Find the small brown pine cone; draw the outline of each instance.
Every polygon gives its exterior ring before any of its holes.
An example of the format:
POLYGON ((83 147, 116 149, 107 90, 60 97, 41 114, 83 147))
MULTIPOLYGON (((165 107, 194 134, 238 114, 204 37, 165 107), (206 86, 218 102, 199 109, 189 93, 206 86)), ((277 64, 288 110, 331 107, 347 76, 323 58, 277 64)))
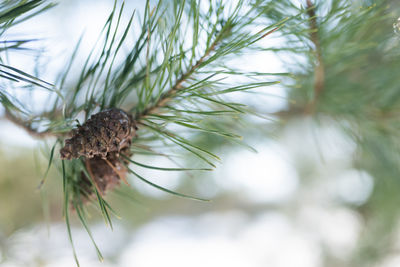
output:
POLYGON ((124 148, 130 147, 132 138, 135 136, 137 129, 133 118, 121 109, 111 108, 92 115, 90 119, 86 121, 83 125, 72 131, 72 138, 65 140, 65 146, 60 151, 61 159, 67 159, 78 158, 81 156, 88 158, 92 158, 96 156, 106 159, 109 153, 116 152, 116 156, 124 148))

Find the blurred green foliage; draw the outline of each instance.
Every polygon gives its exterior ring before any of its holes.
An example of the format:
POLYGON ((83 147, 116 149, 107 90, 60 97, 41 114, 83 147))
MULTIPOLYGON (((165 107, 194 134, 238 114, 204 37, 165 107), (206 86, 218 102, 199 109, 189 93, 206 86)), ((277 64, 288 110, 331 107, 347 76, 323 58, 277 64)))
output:
POLYGON ((34 154, 38 152, 28 148, 14 148, 8 147, 3 150, 4 144, 2 144, 0 152, 0 228, 2 233, 8 235, 21 228, 45 221, 46 209, 49 209, 51 216, 48 220, 59 220, 61 215, 60 194, 56 191, 60 184, 60 179, 57 179, 54 170, 49 175, 56 179, 51 179, 42 192, 38 190, 38 186, 43 175, 43 171, 46 165, 46 159, 42 156, 36 156, 37 162, 34 161, 34 154))

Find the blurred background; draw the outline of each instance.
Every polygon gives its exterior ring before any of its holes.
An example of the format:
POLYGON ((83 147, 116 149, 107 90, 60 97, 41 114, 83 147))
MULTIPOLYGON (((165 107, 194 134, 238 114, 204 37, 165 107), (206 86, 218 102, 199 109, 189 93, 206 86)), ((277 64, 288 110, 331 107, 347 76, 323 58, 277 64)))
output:
MULTIPOLYGON (((131 187, 122 186, 119 193, 110 193, 107 198, 121 218, 114 218, 114 230, 107 227, 101 217, 93 211, 90 219, 93 235, 105 259, 103 263, 98 262, 95 250, 86 232, 73 215, 72 231, 81 266, 121 266, 148 267, 169 266, 294 267, 343 266, 371 266, 400 267, 399 180, 391 175, 386 175, 385 166, 374 167, 373 171, 360 167, 355 159, 360 151, 355 141, 346 134, 336 120, 325 118, 317 121, 307 116, 277 122, 273 115, 271 121, 252 118, 252 127, 238 125, 238 131, 252 149, 201 136, 198 141, 209 146, 222 160, 213 172, 162 172, 136 167, 137 171, 158 184, 180 192, 185 192, 213 200, 207 203, 176 198, 129 177, 131 187)), ((50 145, 32 138, 22 129, 3 119, 0 124, 0 265, 5 267, 20 266, 75 266, 62 213, 63 206, 62 177, 52 167, 42 191, 37 189, 47 166, 46 154, 50 145)), ((84 33, 81 48, 82 57, 76 59, 82 62, 90 51, 113 5, 113 1, 105 0, 63 1, 54 8, 15 28, 11 34, 16 36, 27 35, 43 38, 38 52, 24 51, 10 55, 12 65, 31 73, 36 71, 33 66, 47 66, 39 71, 43 79, 52 81, 80 36, 84 33)), ((290 104, 290 96, 283 86, 276 85, 265 89, 268 94, 235 96, 267 114, 286 109, 290 104)), ((241 64, 245 70, 264 72, 284 72, 289 70, 282 58, 270 51, 258 51, 233 60, 233 64, 241 64)), ((169 162, 163 158, 135 156, 133 158, 159 166, 168 167, 169 162)), ((46 105, 42 90, 31 92, 37 108, 46 105)), ((143 1, 127 1, 127 10, 143 10, 143 1)), ((281 38, 266 38, 261 45, 270 48, 282 42, 281 38)), ((365 157, 365 164, 374 164, 365 157)))

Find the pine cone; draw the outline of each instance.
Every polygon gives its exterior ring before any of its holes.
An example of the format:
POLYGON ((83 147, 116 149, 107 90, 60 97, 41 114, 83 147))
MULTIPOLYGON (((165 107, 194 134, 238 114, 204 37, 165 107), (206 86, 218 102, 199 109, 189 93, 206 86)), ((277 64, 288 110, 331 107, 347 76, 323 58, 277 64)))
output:
POLYGON ((65 140, 65 146, 60 151, 61 159, 67 159, 78 158, 81 156, 88 158, 99 156, 103 159, 107 158, 109 153, 114 152, 118 155, 121 150, 131 146, 131 140, 135 134, 137 129, 132 117, 122 110, 121 109, 111 108, 93 115, 83 125, 72 131, 72 138, 65 140))
POLYGON ((133 154, 130 151, 131 142, 136 133, 137 128, 132 117, 120 109, 112 108, 103 111, 93 115, 82 125, 72 131, 72 138, 65 140, 65 145, 60 151, 61 159, 69 159, 83 157, 89 177, 83 172, 81 172, 80 178, 77 182, 83 200, 89 201, 94 195, 95 190, 94 185, 101 194, 105 194, 109 190, 120 184, 121 179, 125 180, 127 170, 124 164, 128 164, 126 159, 120 158, 120 154, 129 157, 133 154))

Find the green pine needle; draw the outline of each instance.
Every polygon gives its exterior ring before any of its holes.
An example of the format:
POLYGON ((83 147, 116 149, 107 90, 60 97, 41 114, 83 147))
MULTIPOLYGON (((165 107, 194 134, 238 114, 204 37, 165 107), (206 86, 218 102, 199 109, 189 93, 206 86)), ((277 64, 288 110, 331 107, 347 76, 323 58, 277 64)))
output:
POLYGON ((176 192, 173 191, 160 186, 156 184, 151 182, 138 174, 132 170, 128 167, 127 166, 128 171, 134 175, 139 179, 148 184, 160 190, 173 195, 184 198, 200 201, 207 202, 211 201, 210 200, 191 196, 176 192))

